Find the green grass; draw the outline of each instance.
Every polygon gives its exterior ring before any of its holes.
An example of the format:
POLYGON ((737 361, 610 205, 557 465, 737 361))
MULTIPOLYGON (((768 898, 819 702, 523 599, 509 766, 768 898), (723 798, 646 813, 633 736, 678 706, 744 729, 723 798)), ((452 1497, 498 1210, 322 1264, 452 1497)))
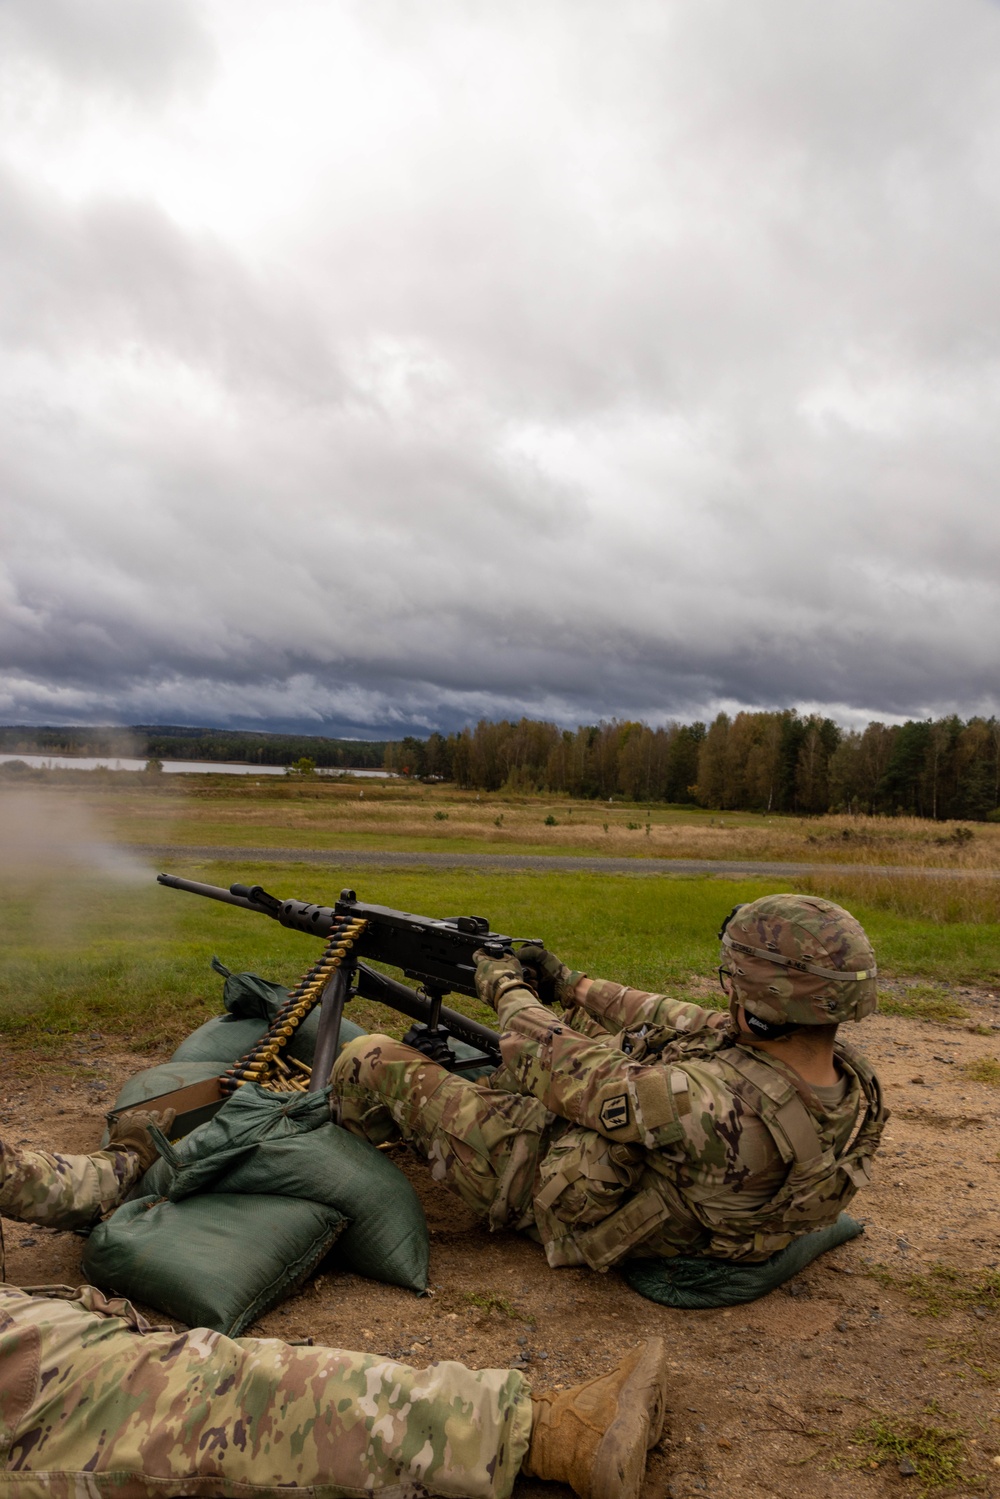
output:
MULTIPOLYGON (((234 970, 251 970, 283 982, 292 982, 316 955, 316 942, 237 909, 156 886, 153 869, 134 883, 116 884, 71 871, 39 877, 27 885, 4 884, 4 920, 0 934, 0 1034, 51 1050, 64 1033, 96 1028, 152 1049, 173 1043, 221 1007, 221 983, 208 967, 215 952, 234 970)), ((522 937, 541 937, 558 955, 596 976, 611 977, 641 988, 683 995, 694 976, 711 982, 718 959, 717 930, 733 904, 789 887, 787 879, 744 880, 537 872, 513 873, 276 865, 197 865, 189 860, 173 860, 172 871, 215 884, 257 880, 276 893, 329 902, 348 883, 366 900, 430 915, 484 914, 496 929, 522 937)), ((997 971, 998 929, 981 926, 951 927, 862 904, 853 908, 871 936, 884 972, 986 981, 997 971)), ((373 1024, 373 1012, 357 1003, 351 1014, 362 1026, 373 1024)), ((477 1002, 456 1000, 455 1006, 487 1019, 477 1002)))
POLYGON ((880 1284, 901 1292, 914 1302, 913 1310, 921 1315, 938 1317, 963 1308, 981 1306, 993 1311, 1000 1310, 1000 1271, 966 1272, 941 1263, 933 1265, 927 1272, 914 1272, 902 1275, 881 1263, 868 1266, 868 1274, 880 1284))
POLYGON ((969 1015, 968 1009, 945 992, 925 985, 909 986, 901 996, 880 992, 878 1002, 880 1011, 885 1014, 902 1016, 932 1022, 943 1023, 953 1019, 965 1020, 969 1015))
POLYGON ((831 876, 811 876, 792 887, 807 890, 844 905, 861 921, 873 943, 881 973, 917 977, 936 982, 964 982, 994 984, 1000 981, 1000 923, 997 919, 997 887, 986 881, 970 881, 976 891, 966 893, 959 906, 953 909, 948 881, 908 878, 875 880, 865 877, 831 876))
POLYGON ((516 1307, 507 1297, 492 1293, 468 1292, 465 1296, 465 1300, 488 1314, 494 1310, 512 1320, 524 1321, 534 1325, 535 1321, 534 1317, 516 1307))
MULTIPOLYGON (((214 902, 158 887, 150 870, 148 883, 121 886, 71 879, 8 892, 0 941, 0 1033, 49 1045, 46 1036, 94 1028, 126 1034, 132 1042, 153 1047, 176 1040, 221 1007, 221 983, 208 967, 216 951, 232 969, 256 971, 284 982, 292 981, 315 958, 317 943, 272 922, 214 902)), ((330 901, 349 882, 364 899, 430 915, 485 914, 495 928, 523 936, 540 936, 583 966, 628 979, 644 987, 683 986, 691 974, 711 970, 716 945, 713 934, 732 901, 730 891, 708 881, 647 882, 582 875, 490 875, 468 872, 350 870, 318 871, 315 866, 191 866, 175 861, 175 870, 218 885, 235 879, 258 880, 276 893, 330 901)), ((453 1001, 482 1019, 490 1014, 474 1001, 453 1001)), ((351 1014, 366 1024, 360 1003, 351 1014)))
POLYGON ((866 1422, 853 1433, 853 1441, 866 1449, 871 1455, 867 1466, 889 1463, 907 1466, 924 1487, 918 1492, 925 1493, 932 1488, 953 1486, 963 1481, 963 1431, 958 1428, 941 1426, 904 1417, 885 1415, 866 1422))
POLYGON ((1000 1086, 1000 1061, 991 1057, 982 1057, 965 1064, 962 1069, 963 1073, 969 1080, 993 1086, 1000 1086))

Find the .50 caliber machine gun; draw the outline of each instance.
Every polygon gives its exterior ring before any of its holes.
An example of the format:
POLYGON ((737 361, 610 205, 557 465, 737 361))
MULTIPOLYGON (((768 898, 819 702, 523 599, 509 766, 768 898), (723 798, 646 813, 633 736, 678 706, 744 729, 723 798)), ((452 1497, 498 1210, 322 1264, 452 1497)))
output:
MULTIPOLYGON (((245 1081, 277 1090, 321 1091, 327 1084, 337 1054, 344 1006, 358 996, 383 1003, 416 1021, 403 1040, 454 1072, 501 1063, 497 1032, 442 1004, 445 995, 452 992, 476 996, 474 952, 484 948, 492 957, 514 952, 514 943, 531 941, 493 932, 486 917, 429 918, 359 901, 354 891, 346 888, 332 907, 276 898, 258 885, 233 884, 227 889, 160 873, 158 883, 270 917, 284 926, 324 940, 323 952, 292 989, 263 1036, 250 1051, 209 1084, 197 1084, 148 1101, 148 1107, 174 1106, 185 1120, 191 1111, 204 1119, 245 1081), (318 1004, 320 1019, 311 1074, 307 1080, 293 1075, 283 1056, 291 1037, 318 1004), (418 991, 368 966, 366 958, 395 967, 422 985, 418 991), (448 1042, 453 1038, 474 1049, 472 1055, 458 1058, 448 1042)), ((189 1129, 197 1119, 177 1121, 189 1129)))

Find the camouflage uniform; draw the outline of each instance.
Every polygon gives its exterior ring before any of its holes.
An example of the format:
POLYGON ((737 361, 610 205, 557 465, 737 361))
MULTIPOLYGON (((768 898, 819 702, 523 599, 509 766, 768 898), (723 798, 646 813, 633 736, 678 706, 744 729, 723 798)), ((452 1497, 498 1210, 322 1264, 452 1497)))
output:
MULTIPOLYGON (((142 1499, 148 1495, 286 1495, 303 1489, 318 1499, 365 1495, 395 1499, 432 1494, 507 1499, 528 1446, 531 1423, 530 1390, 518 1373, 507 1370, 472 1371, 449 1361, 421 1372, 381 1357, 324 1348, 292 1348, 275 1339, 229 1338, 203 1329, 184 1334, 152 1330, 125 1300, 109 1300, 91 1286, 65 1292, 67 1300, 42 1299, 3 1283, 0 1287, 0 1490, 22 1499, 142 1499)), ((6 1215, 57 1228, 81 1226, 99 1216, 135 1178, 128 1151, 75 1157, 0 1149, 0 1208, 6 1215)))
POLYGON ((884 1117, 879 1086, 867 1062, 839 1043, 836 1050, 842 1082, 839 1088, 813 1088, 777 1058, 733 1041, 719 1012, 600 980, 591 983, 585 1002, 587 1013, 561 1018, 513 978, 497 995, 504 1066, 485 1087, 462 1080, 388 1037, 361 1037, 344 1048, 332 1075, 343 1125, 382 1139, 396 1129, 430 1159, 432 1173, 488 1217, 491 1225, 525 1228, 543 1243, 551 1266, 586 1264, 601 1271, 626 1256, 686 1253, 749 1261, 765 1259, 806 1230, 832 1223, 866 1177, 884 1117), (866 1119, 856 1140, 850 1141, 863 1109, 866 1119))
MULTIPOLYGON (((117 1204, 143 1173, 139 1155, 130 1150, 104 1150, 91 1155, 64 1155, 11 1148, 0 1141, 0 1215, 26 1222, 66 1229, 87 1227, 117 1204)), ((3 1273, 3 1264, 0 1258, 0 1279, 3 1273)))

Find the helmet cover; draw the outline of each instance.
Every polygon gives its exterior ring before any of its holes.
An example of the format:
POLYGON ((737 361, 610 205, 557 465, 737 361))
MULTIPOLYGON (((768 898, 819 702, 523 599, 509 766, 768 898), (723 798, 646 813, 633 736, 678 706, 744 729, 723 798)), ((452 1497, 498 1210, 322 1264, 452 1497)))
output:
POLYGON ((722 961, 729 974, 734 997, 748 1012, 772 1024, 823 1024, 860 1019, 877 1009, 876 965, 873 949, 860 923, 842 907, 824 899, 807 895, 780 894, 768 896, 736 908, 722 930, 722 961))

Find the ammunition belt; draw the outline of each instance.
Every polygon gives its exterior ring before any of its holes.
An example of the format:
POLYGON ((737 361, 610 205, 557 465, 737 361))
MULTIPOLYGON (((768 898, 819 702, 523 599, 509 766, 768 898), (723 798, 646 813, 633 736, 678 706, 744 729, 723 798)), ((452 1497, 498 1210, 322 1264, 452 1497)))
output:
POLYGON ((338 918, 319 959, 299 980, 279 1009, 268 1029, 249 1052, 230 1066, 219 1080, 224 1093, 231 1094, 244 1083, 252 1082, 274 1092, 306 1092, 309 1086, 311 1068, 295 1058, 283 1055, 295 1033, 318 1003, 329 980, 348 955, 367 925, 364 919, 346 916, 338 918))

